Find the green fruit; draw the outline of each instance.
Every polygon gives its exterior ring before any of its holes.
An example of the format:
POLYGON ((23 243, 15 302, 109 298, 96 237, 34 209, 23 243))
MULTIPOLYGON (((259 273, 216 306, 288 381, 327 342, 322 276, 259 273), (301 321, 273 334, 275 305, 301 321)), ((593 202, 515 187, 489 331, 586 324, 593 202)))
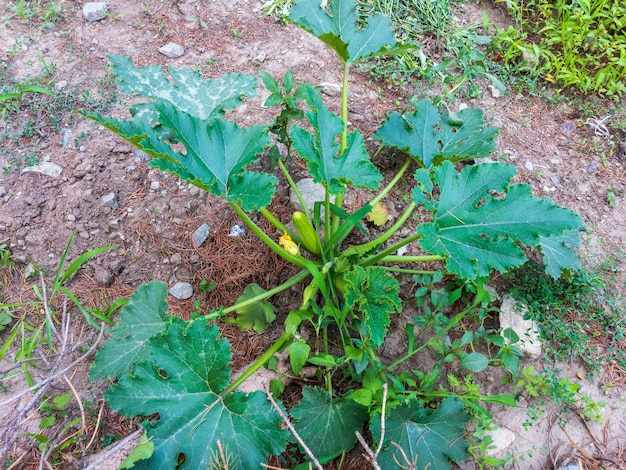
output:
POLYGON ((303 247, 312 254, 319 255, 321 252, 318 237, 313 226, 305 214, 299 211, 295 211, 292 215, 292 220, 296 230, 301 239, 303 247))

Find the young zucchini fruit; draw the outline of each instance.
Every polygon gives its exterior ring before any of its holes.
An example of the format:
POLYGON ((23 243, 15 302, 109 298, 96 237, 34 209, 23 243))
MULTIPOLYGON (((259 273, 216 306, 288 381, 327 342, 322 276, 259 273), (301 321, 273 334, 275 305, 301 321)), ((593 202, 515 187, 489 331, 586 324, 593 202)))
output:
POLYGON ((318 241, 317 235, 313 226, 305 214, 299 211, 295 211, 292 215, 292 220, 295 228, 302 241, 302 245, 306 250, 315 255, 319 255, 321 251, 318 241))

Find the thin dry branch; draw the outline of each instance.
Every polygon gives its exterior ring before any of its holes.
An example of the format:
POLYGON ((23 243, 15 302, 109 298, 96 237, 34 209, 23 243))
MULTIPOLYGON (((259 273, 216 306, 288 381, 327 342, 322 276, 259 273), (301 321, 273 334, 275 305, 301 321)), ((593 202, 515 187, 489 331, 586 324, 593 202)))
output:
MULTIPOLYGON (((0 407, 10 405, 30 393, 34 393, 26 403, 17 406, 15 415, 12 421, 6 428, 2 436, 0 450, 0 462, 5 462, 7 458, 21 434, 21 424, 30 412, 39 407, 44 396, 53 382, 63 376, 95 352, 103 336, 104 330, 104 324, 102 324, 99 334, 89 350, 65 367, 61 367, 68 357, 88 342, 91 338, 73 345, 69 346, 71 319, 67 306, 67 302, 64 303, 61 318, 61 332, 57 330, 53 323, 48 306, 47 292, 44 285, 42 289, 42 301, 47 321, 51 326, 55 338, 60 344, 58 345, 59 351, 57 358, 52 364, 46 378, 11 398, 0 403, 0 407)), ((40 468, 48 465, 43 456, 44 460, 40 460, 40 468)))
POLYGON ((268 398, 272 405, 279 414, 288 428, 294 436, 303 449, 307 455, 311 460, 318 470, 323 470, 322 466, 312 452, 304 442, 295 429, 291 423, 289 419, 283 411, 277 404, 268 388, 266 388, 265 391, 268 398))

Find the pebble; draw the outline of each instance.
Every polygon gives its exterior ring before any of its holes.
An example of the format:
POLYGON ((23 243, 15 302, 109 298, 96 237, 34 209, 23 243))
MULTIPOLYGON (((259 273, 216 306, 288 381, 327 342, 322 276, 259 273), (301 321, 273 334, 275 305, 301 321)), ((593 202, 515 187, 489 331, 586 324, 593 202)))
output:
POLYGON ((106 18, 108 11, 107 2, 88 2, 83 5, 83 16, 86 21, 91 22, 97 21, 106 18))
POLYGON ((103 267, 99 266, 95 268, 94 274, 94 278, 96 282, 99 286, 108 287, 112 285, 114 279, 114 275, 112 271, 103 267))
POLYGON ((55 178, 60 176, 64 169, 59 165, 52 162, 47 161, 40 164, 29 167, 22 168, 22 172, 34 172, 38 173, 55 178))
POLYGON ((169 290, 170 294, 177 299, 182 300, 189 299, 193 294, 193 288, 190 283, 184 282, 176 282, 169 290))
POLYGON ((206 223, 204 223, 193 232, 192 237, 192 243, 195 248, 200 247, 208 238, 210 231, 210 226, 206 223))
POLYGON ((116 208, 119 207, 118 204, 117 198, 115 194, 116 193, 111 192, 101 198, 101 201, 103 206, 116 208))
POLYGON ((536 324, 533 320, 526 320, 525 317, 528 311, 528 307, 521 302, 516 301, 512 296, 505 295, 501 303, 499 318, 500 326, 503 330, 510 328, 514 331, 520 339, 515 345, 526 355, 531 358, 540 358, 542 351, 542 344, 538 328, 536 324))
POLYGON ((152 181, 150 184, 150 190, 155 191, 159 189, 160 189, 160 182, 158 181, 152 181))
POLYGON ((587 173, 591 174, 595 173, 598 169, 599 167, 599 163, 597 160, 593 160, 589 165, 586 171, 587 171, 587 173))
POLYGON ((241 226, 237 224, 236 224, 231 227, 231 228, 228 235, 229 237, 233 237, 236 238, 245 235, 245 229, 241 226))
POLYGON ((29 263, 25 268, 24 270, 23 277, 26 280, 32 276, 36 273, 36 269, 34 265, 31 263, 29 263))
POLYGON ((184 48, 180 45, 174 42, 170 42, 158 49, 159 52, 167 57, 172 58, 176 58, 181 57, 184 53, 184 48))
POLYGON ((512 431, 506 428, 501 427, 501 428, 496 429, 488 432, 492 439, 492 448, 487 450, 487 454, 492 457, 494 457, 502 451, 506 449, 516 441, 516 435, 512 431))
MULTIPOLYGON (((324 201, 325 197, 325 189, 322 184, 314 182, 313 178, 303 178, 296 183, 296 186, 300 192, 308 209, 312 212, 315 202, 324 201)), ((296 210, 302 211, 303 209, 295 192, 291 189, 290 198, 291 203, 296 210)), ((335 196, 331 196, 331 202, 335 203, 335 196)), ((324 212, 322 207, 320 214, 323 216, 324 212)))
POLYGON ((321 92, 329 96, 334 97, 341 95, 342 91, 341 85, 339 85, 334 83, 324 82, 323 82, 318 85, 322 87, 321 92))

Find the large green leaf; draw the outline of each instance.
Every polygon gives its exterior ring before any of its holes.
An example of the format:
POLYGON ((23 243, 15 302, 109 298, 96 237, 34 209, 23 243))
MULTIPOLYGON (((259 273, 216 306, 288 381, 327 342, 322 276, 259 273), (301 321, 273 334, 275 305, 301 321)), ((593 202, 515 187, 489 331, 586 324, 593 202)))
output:
POLYGON ((230 344, 224 339, 220 339, 218 328, 201 319, 189 324, 175 317, 166 332, 149 340, 150 359, 136 367, 134 374, 123 376, 104 395, 111 407, 125 416, 149 416, 158 414, 158 419, 142 423, 156 446, 150 459, 138 462, 135 468, 156 469, 191 469, 206 468, 219 457, 218 440, 230 460, 232 468, 257 468, 266 461, 268 456, 281 453, 285 448, 287 432, 280 427, 281 419, 262 391, 246 394, 240 392, 219 396, 229 382, 230 344))
POLYGON ((348 135, 347 146, 343 153, 339 156, 340 146, 337 139, 343 130, 343 121, 337 116, 330 112, 317 91, 310 84, 306 89, 306 101, 311 110, 306 113, 306 117, 313 129, 313 133, 298 126, 293 126, 291 135, 296 149, 302 158, 306 160, 311 174, 316 182, 324 184, 332 194, 337 194, 345 191, 344 183, 352 184, 357 187, 377 188, 382 180, 380 173, 372 163, 367 152, 361 134, 356 130, 348 135))
POLYGON ((339 56, 344 63, 353 63, 359 60, 376 54, 383 49, 390 49, 397 45, 389 17, 379 14, 375 14, 364 20, 359 17, 356 11, 356 4, 354 0, 335 0, 331 2, 329 9, 330 14, 320 6, 320 0, 296 0, 295 4, 291 9, 289 14, 291 21, 314 35, 331 47, 339 56), (359 24, 367 23, 367 26, 360 28, 359 24))
POLYGON ((363 268, 357 265, 343 277, 347 281, 344 299, 348 307, 356 305, 364 315, 364 322, 368 329, 371 339, 377 347, 381 346, 385 338, 387 329, 390 323, 390 314, 401 309, 401 301, 399 295, 399 285, 396 279, 383 268, 379 267, 373 267, 363 268))
POLYGON ((328 462, 342 453, 351 449, 356 443, 355 431, 362 431, 364 423, 368 416, 367 409, 353 400, 336 398, 332 397, 325 389, 318 387, 303 387, 303 398, 291 411, 291 416, 295 419, 294 426, 300 436, 321 463, 328 462))
POLYGON ((96 113, 89 116, 138 147, 154 158, 150 164, 164 171, 170 172, 203 189, 232 202, 240 202, 245 211, 268 205, 272 200, 277 180, 273 175, 246 171, 246 167, 253 163, 269 144, 269 136, 265 126, 257 125, 242 129, 234 122, 221 119, 203 120, 193 116, 164 101, 158 100, 147 106, 139 106, 132 109, 134 113, 132 120, 122 121, 96 113), (174 146, 183 144, 184 152, 174 146))
MULTIPOLYGON (((451 462, 460 462, 469 458, 467 441, 464 436, 465 430, 465 424, 470 420, 470 415, 464 412, 462 402, 455 399, 449 398, 444 400, 436 410, 424 409, 414 400, 390 410, 386 422, 386 430, 383 443, 383 450, 378 459, 379 466, 387 470, 402 468, 410 468, 445 470, 451 468, 451 462), (401 451, 390 442, 394 442, 401 448, 409 462, 406 461, 401 451)), ((380 441, 380 417, 378 413, 372 421, 371 428, 375 441, 380 441)))
POLYGON ((427 100, 417 102, 415 112, 408 115, 402 115, 393 112, 378 130, 374 136, 386 145, 397 148, 411 156, 427 168, 434 164, 438 164, 445 160, 458 161, 489 156, 496 148, 495 136, 499 130, 494 127, 485 127, 483 120, 483 112, 478 109, 466 109, 457 113, 453 120, 448 113, 440 114, 435 106, 427 100))
POLYGON ((153 281, 139 287, 133 294, 126 305, 121 309, 119 323, 113 328, 109 332, 113 337, 105 341, 102 347, 98 352, 89 372, 89 378, 93 381, 104 378, 111 379, 129 374, 135 364, 143 361, 149 358, 148 340, 165 329, 164 318, 169 305, 164 301, 167 295, 167 288, 165 282, 153 281))
POLYGON ((574 250, 578 248, 580 244, 580 236, 578 230, 569 230, 560 235, 547 237, 541 236, 539 245, 543 256, 544 263, 546 266, 546 272, 555 279, 559 278, 564 270, 576 270, 581 268, 580 262, 574 250))
POLYGON ((119 90, 126 94, 137 94, 141 97, 160 99, 176 106, 181 110, 201 120, 212 119, 223 115, 225 109, 233 109, 240 105, 242 96, 254 97, 256 93, 257 79, 253 76, 236 73, 230 73, 213 80, 206 80, 197 72, 185 69, 169 67, 168 74, 173 80, 172 82, 159 66, 147 66, 140 69, 136 68, 128 57, 121 55, 109 55, 108 58, 113 66, 112 70, 117 77, 119 90))
MULTIPOLYGON (((432 191, 432 187, 419 184, 414 191, 415 200, 434 212, 434 220, 419 227, 417 232, 422 235, 421 246, 428 252, 445 256, 447 269, 469 279, 489 275, 492 269, 504 272, 525 262, 526 258, 518 243, 533 247, 546 242, 547 237, 559 236, 568 231, 578 231, 583 225, 577 214, 556 205, 549 198, 539 198, 532 195, 530 187, 522 184, 508 185, 516 172, 516 166, 498 163, 467 166, 458 173, 452 163, 445 162, 432 171, 440 193, 438 201, 425 191, 432 191)), ((562 252, 564 257, 571 257, 571 249, 563 243, 551 243, 552 256, 545 258, 549 269, 554 269, 553 260, 562 252)), ((426 178, 427 170, 421 169, 416 174, 416 179, 423 182, 426 178)))

